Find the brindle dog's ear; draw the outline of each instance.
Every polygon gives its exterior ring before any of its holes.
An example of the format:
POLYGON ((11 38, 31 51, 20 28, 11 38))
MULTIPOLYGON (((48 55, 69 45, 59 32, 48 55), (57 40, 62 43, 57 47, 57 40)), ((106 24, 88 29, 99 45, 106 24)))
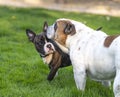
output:
POLYGON ((68 23, 67 22, 65 29, 64 28, 64 33, 68 35, 69 34, 74 35, 76 32, 74 24, 68 23))
POLYGON ((47 33, 45 32, 47 32, 48 24, 45 20, 43 28, 43 32, 47 33))
POLYGON ((26 33, 28 37, 28 39, 32 42, 33 42, 36 35, 32 30, 28 29, 26 29, 26 33))

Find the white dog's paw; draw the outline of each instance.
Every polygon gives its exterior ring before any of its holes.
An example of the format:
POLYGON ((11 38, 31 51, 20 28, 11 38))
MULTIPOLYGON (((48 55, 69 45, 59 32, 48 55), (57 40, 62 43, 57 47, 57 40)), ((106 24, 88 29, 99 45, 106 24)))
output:
POLYGON ((111 87, 111 81, 102 81, 102 85, 104 85, 106 87, 111 87))

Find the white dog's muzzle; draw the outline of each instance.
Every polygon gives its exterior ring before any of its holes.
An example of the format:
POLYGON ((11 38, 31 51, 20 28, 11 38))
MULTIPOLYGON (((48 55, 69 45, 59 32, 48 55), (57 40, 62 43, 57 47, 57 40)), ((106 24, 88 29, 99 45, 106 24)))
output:
POLYGON ((51 39, 53 39, 55 33, 54 30, 54 23, 53 25, 48 27, 47 29, 47 33, 46 33, 48 38, 51 39))

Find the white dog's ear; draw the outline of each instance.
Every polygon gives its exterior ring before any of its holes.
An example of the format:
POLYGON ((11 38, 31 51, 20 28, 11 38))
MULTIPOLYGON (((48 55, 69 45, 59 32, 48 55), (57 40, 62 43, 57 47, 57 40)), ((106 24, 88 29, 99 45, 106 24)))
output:
POLYGON ((45 20, 43 28, 43 32, 47 33, 45 32, 47 32, 48 24, 45 20))
POLYGON ((26 33, 28 37, 28 39, 32 42, 33 42, 36 35, 32 30, 28 29, 26 29, 26 33))
POLYGON ((67 25, 66 23, 66 26, 64 30, 64 33, 68 35, 69 34, 74 35, 76 32, 74 24, 72 24, 68 23, 67 25))

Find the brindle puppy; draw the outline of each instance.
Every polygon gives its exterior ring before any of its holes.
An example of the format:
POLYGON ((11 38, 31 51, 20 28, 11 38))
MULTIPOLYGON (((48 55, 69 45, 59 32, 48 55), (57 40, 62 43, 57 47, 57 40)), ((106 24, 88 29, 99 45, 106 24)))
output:
POLYGON ((70 66, 71 64, 71 62, 68 54, 64 53, 56 44, 55 42, 47 38, 45 34, 48 26, 46 22, 44 23, 43 32, 41 34, 37 35, 32 31, 28 29, 27 28, 26 33, 30 41, 34 44, 36 49, 45 63, 47 63, 50 69, 50 70, 49 74, 47 78, 49 81, 53 80, 54 76, 55 76, 57 71, 58 71, 58 69, 63 67, 70 66))

